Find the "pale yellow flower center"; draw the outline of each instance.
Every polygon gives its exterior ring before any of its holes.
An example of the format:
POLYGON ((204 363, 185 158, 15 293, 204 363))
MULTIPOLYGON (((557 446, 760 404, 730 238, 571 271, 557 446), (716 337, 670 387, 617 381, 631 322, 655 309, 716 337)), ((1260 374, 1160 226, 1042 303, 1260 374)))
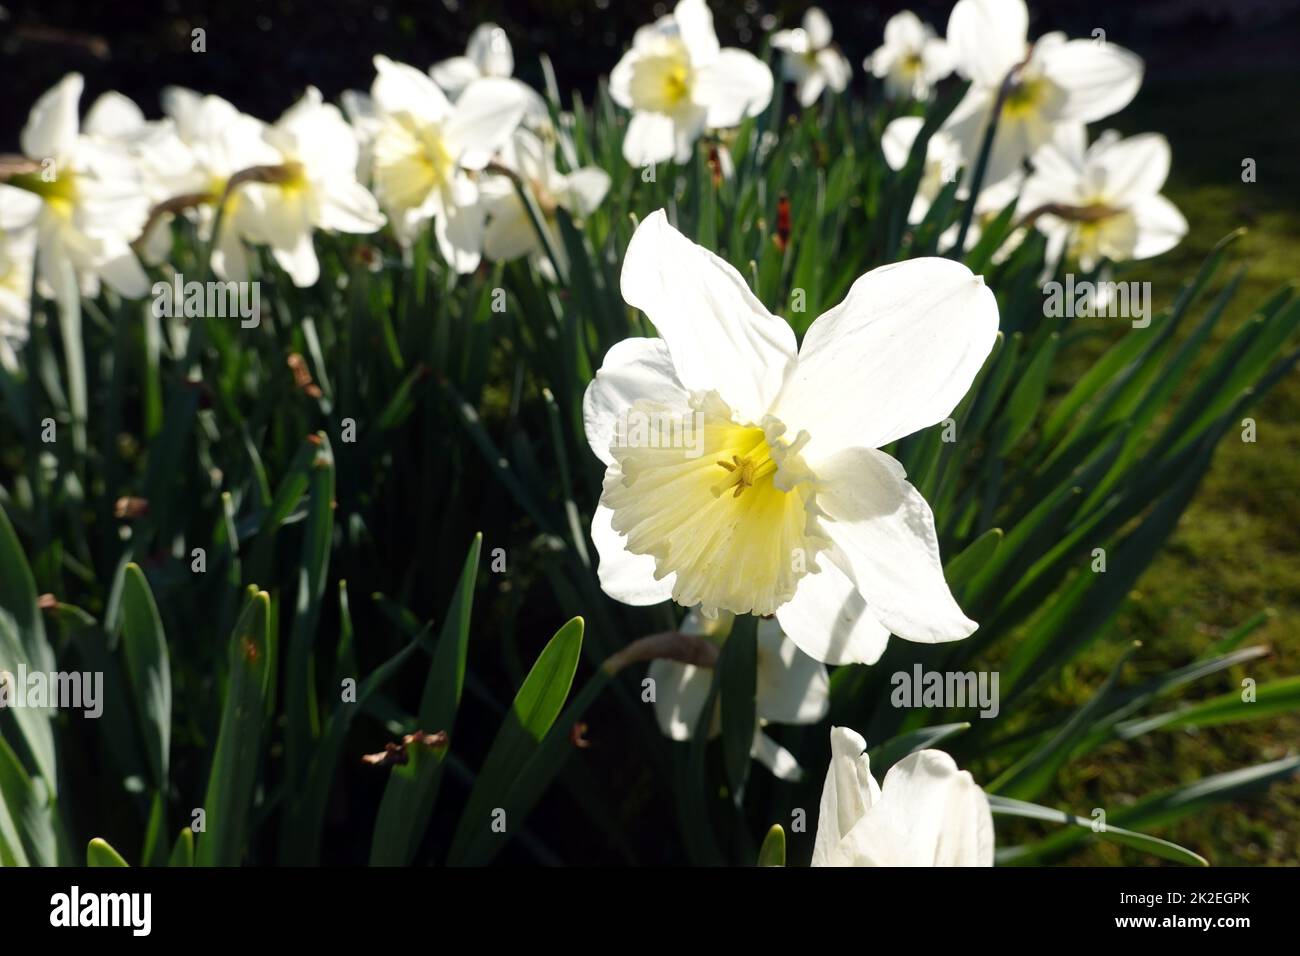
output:
POLYGON ((618 466, 607 476, 602 502, 613 511, 612 527, 625 536, 629 552, 654 556, 658 579, 675 573, 674 600, 686 606, 701 604, 706 614, 721 610, 769 615, 792 597, 800 578, 816 566, 816 554, 829 544, 819 524, 815 478, 798 453, 808 438, 802 433, 792 442, 784 439, 784 425, 768 416, 761 424, 738 422, 715 391, 693 395, 689 409, 676 409, 646 401, 635 403, 628 416, 676 417, 685 427, 657 432, 687 440, 638 442, 630 429, 610 447, 618 466))
POLYGON ((453 173, 454 160, 444 143, 441 130, 437 125, 419 122, 408 114, 402 113, 389 118, 375 138, 373 149, 375 188, 381 202, 390 209, 404 210, 421 207, 431 192, 448 186, 453 173))
POLYGON ((633 65, 629 88, 634 109, 662 113, 673 113, 689 101, 694 77, 686 47, 680 40, 666 40, 653 52, 640 57, 633 65))

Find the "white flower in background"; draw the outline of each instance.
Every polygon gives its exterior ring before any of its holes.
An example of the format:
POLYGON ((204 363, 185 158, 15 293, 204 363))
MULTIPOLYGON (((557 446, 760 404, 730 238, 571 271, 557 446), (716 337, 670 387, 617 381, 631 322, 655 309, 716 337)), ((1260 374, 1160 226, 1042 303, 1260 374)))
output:
POLYGON ((521 84, 499 78, 476 79, 461 94, 453 106, 432 79, 414 68, 377 55, 375 62, 377 73, 371 92, 374 116, 368 166, 376 194, 402 243, 409 245, 426 222, 432 221, 436 240, 445 260, 459 273, 473 272, 480 262, 486 214, 476 182, 467 173, 485 168, 518 126, 527 106, 521 84))
POLYGON ((318 90, 309 87, 305 95, 265 132, 264 140, 280 154, 277 164, 259 177, 240 186, 247 214, 241 223, 248 239, 268 245, 274 258, 299 288, 313 285, 319 277, 319 264, 312 241, 315 229, 364 234, 379 230, 385 222, 375 199, 356 177, 358 147, 354 133, 336 106, 324 103, 318 90))
POLYGON ((872 778, 864 739, 848 728, 831 728, 832 757, 823 788, 811 865, 816 866, 992 866, 994 861, 994 831, 988 798, 966 770, 961 772, 948 754, 930 749, 914 752, 889 769, 881 787, 872 778))
MULTIPOLYGON (((802 652, 782 634, 779 623, 769 618, 757 622, 757 675, 756 722, 751 755, 781 780, 798 781, 803 773, 793 755, 761 731, 764 725, 771 723, 802 725, 820 722, 829 711, 829 676, 826 667, 802 652)), ((664 734, 677 741, 692 739, 711 689, 713 669, 660 658, 650 663, 648 675, 656 684, 655 715, 664 734)), ((735 618, 726 613, 711 621, 692 609, 679 628, 679 632, 725 642, 735 618)), ((711 720, 710 736, 720 732, 720 708, 711 720)))
POLYGON ((474 80, 485 77, 509 78, 513 75, 514 65, 513 51, 506 31, 493 23, 485 23, 478 26, 470 36, 465 55, 453 57, 434 64, 429 71, 432 78, 448 95, 454 98, 474 80))
POLYGON ((750 53, 734 48, 720 49, 711 13, 703 0, 680 0, 673 13, 637 30, 632 47, 615 67, 610 76, 610 93, 615 102, 633 112, 624 138, 623 155, 630 164, 640 166, 672 160, 682 164, 690 159, 693 144, 704 129, 736 127, 745 117, 757 115, 770 103, 774 81, 769 67, 750 53))
POLYGON ((36 219, 40 212, 40 201, 35 195, 0 184, 0 365, 13 372, 17 367, 16 351, 29 339, 31 314, 30 310, 36 249, 36 219))
MULTIPOLYGON (((265 139, 267 124, 240 111, 229 102, 215 95, 203 95, 181 87, 166 87, 162 94, 163 111, 175 125, 177 137, 189 152, 193 164, 182 182, 173 183, 174 196, 189 195, 208 197, 195 208, 200 238, 208 242, 215 224, 217 207, 225 198, 220 231, 213 246, 212 263, 215 272, 223 278, 235 281, 247 280, 248 274, 247 252, 242 238, 252 227, 249 204, 244 200, 240 187, 227 190, 232 176, 255 167, 277 165, 283 158, 265 139)), ((158 256, 159 250, 151 236, 146 245, 146 253, 158 256)))
POLYGON ((837 93, 844 91, 851 75, 851 67, 848 60, 832 43, 832 28, 829 20, 821 8, 811 7, 804 16, 801 28, 779 31, 772 36, 772 47, 782 51, 784 77, 796 84, 796 95, 801 105, 807 107, 813 104, 827 88, 837 93))
POLYGON ((1090 123, 1120 111, 1133 99, 1142 82, 1143 64, 1139 57, 1114 43, 1067 39, 1060 33, 1047 34, 1031 45, 1028 41, 1028 13, 1023 0, 959 0, 950 16, 947 39, 958 72, 972 82, 968 92, 945 123, 945 128, 960 145, 972 171, 1004 79, 1015 72, 1000 113, 984 181, 990 185, 1018 171, 1024 161, 1052 138, 1059 124, 1090 123))
MULTIPOLYGON (((529 191, 542 217, 542 227, 562 269, 567 268, 567 256, 556 218, 556 210, 563 209, 576 220, 586 216, 599 207, 610 187, 610 176, 602 169, 588 166, 564 175, 555 168, 554 143, 524 129, 516 132, 502 153, 500 163, 515 173, 529 191)), ((484 236, 484 254, 494 261, 506 261, 528 255, 543 272, 550 274, 552 267, 527 209, 513 183, 504 175, 482 183, 480 188, 486 203, 488 222, 484 236)))
MULTIPOLYGON (((514 62, 512 47, 505 30, 493 23, 484 23, 477 27, 470 36, 465 55, 453 57, 434 64, 429 71, 431 77, 453 101, 475 80, 488 77, 509 79, 513 76, 514 62)), ((549 125, 549 112, 544 99, 527 85, 514 80, 527 100, 526 118, 531 125, 549 125)))
POLYGON ((1047 262, 1056 263, 1063 253, 1077 260, 1082 270, 1091 272, 1104 258, 1114 262, 1145 259, 1162 254, 1177 245, 1187 232, 1187 222, 1174 204, 1160 193, 1170 170, 1171 156, 1168 140, 1158 134, 1144 134, 1122 139, 1113 131, 1106 131, 1085 151, 1085 132, 1080 128, 1058 136, 1034 155, 1034 170, 1024 184, 1019 207, 1047 237, 1047 262))
POLYGON ((35 193, 43 200, 36 224, 38 284, 43 295, 60 298, 78 292, 91 298, 99 292, 101 279, 120 294, 131 298, 143 296, 148 288, 147 278, 129 245, 138 236, 148 216, 149 202, 141 182, 139 167, 124 147, 81 132, 77 108, 84 85, 80 74, 70 74, 37 101, 21 134, 22 153, 40 166, 40 170, 11 177, 10 183, 35 193))
MULTIPOLYGON (((908 222, 914 224, 921 222, 946 184, 954 181, 962 164, 962 153, 956 142, 941 130, 936 130, 928 139, 921 177, 908 216, 908 222)), ((924 124, 922 117, 904 116, 891 121, 882 134, 881 145, 886 161, 891 168, 897 171, 905 167, 916 139, 924 124)))
POLYGON ((676 232, 660 209, 638 226, 627 251, 620 281, 624 299, 647 315, 661 338, 629 338, 611 348, 584 399, 584 421, 590 447, 608 468, 591 532, 600 554, 599 578, 606 593, 629 604, 652 604, 668 599, 713 612, 775 614, 784 632, 807 654, 826 663, 875 662, 890 634, 925 643, 962 639, 977 628, 959 609, 944 580, 931 510, 893 458, 875 449, 945 419, 966 392, 993 345, 999 319, 994 295, 965 266, 947 259, 921 258, 882 267, 858 279, 843 302, 813 322, 798 353, 790 325, 765 310, 733 267, 676 232), (680 441, 644 440, 646 421, 675 426, 680 441))
POLYGON ((884 79, 887 96, 897 99, 924 99, 929 95, 936 83, 953 72, 952 58, 945 41, 937 36, 933 28, 922 22, 912 11, 901 11, 890 18, 885 25, 883 44, 863 62, 864 68, 880 79, 884 79))

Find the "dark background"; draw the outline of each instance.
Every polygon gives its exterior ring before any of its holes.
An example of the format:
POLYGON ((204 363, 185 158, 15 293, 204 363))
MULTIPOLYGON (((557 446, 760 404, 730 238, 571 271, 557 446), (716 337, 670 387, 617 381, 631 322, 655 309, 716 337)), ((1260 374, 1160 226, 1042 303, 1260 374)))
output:
MULTIPOLYGON (((405 2, 350 0, 129 0, 0 0, 0 61, 5 90, 0 100, 0 149, 12 151, 33 100, 69 71, 81 71, 87 79, 86 108, 103 90, 116 89, 136 100, 151 117, 159 114, 158 91, 167 84, 180 84, 225 96, 241 108, 270 121, 295 100, 310 83, 331 99, 347 88, 368 88, 373 75, 371 56, 380 52, 422 68, 438 59, 463 52, 465 40, 475 25, 489 19, 505 27, 516 50, 517 74, 537 87, 542 84, 535 53, 545 49, 555 64, 562 89, 591 92, 598 77, 612 69, 636 27, 671 9, 672 3, 630 3, 617 0, 517 0, 468 3, 455 0, 405 2), (206 53, 191 53, 191 34, 198 27, 206 31, 206 53)), ((1031 3, 1031 37, 1055 28, 1083 38, 1099 27, 1112 39, 1148 59, 1148 73, 1197 73, 1208 79, 1219 73, 1280 66, 1300 56, 1300 0, 1133 0, 1129 2, 1041 0, 1031 3)), ((898 9, 911 8, 943 34, 953 2, 820 2, 835 26, 835 37, 854 65, 856 85, 863 84, 861 60, 880 43, 884 21, 898 9)), ((766 31, 797 24, 807 3, 712 0, 716 25, 723 42, 756 49, 766 31)))

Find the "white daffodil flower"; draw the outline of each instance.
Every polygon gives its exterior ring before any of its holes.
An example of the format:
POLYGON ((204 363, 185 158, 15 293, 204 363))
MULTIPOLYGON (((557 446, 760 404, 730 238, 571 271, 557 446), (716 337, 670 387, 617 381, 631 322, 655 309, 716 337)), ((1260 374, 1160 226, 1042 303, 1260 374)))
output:
MULTIPOLYGON (((215 95, 205 95, 180 87, 166 87, 162 94, 163 111, 175 125, 177 137, 189 152, 193 164, 182 182, 172 182, 175 196, 206 197, 194 207, 198 220, 199 235, 205 241, 211 240, 218 206, 225 198, 220 231, 213 244, 212 265, 217 275, 232 281, 245 281, 249 275, 247 253, 243 239, 255 225, 250 219, 251 208, 244 199, 240 188, 228 189, 232 177, 246 170, 281 163, 282 155, 265 140, 267 126, 262 121, 241 112, 229 102, 215 95)), ((146 242, 146 254, 159 254, 151 236, 146 242)))
MULTIPOLYGON (((803 773, 793 755, 761 731, 769 723, 802 725, 820 722, 829 711, 829 676, 826 667, 802 652, 782 634, 779 623, 771 618, 757 621, 757 672, 756 722, 751 755, 781 780, 798 781, 803 773)), ((648 675, 654 682, 656 694, 654 705, 656 717, 664 734, 679 742, 693 737, 711 688, 713 669, 658 658, 649 665, 648 675)), ((710 621, 693 608, 678 629, 682 633, 724 642, 730 631, 735 617, 725 613, 710 621)), ((710 736, 720 733, 720 709, 711 718, 710 736)))
POLYGON ((620 281, 624 299, 646 314, 661 338, 629 338, 611 348, 584 399, 584 421, 590 447, 608 468, 591 532, 600 554, 599 579, 606 593, 626 603, 645 605, 669 599, 704 610, 776 616, 784 632, 808 655, 826 663, 875 662, 890 633, 924 643, 962 639, 977 628, 959 609, 944 580, 932 512, 896 460, 876 449, 947 417, 967 390, 991 349, 999 326, 995 296, 963 265, 946 259, 922 258, 885 266, 858 278, 843 302, 812 323, 798 352, 791 326, 765 309, 732 266, 676 232, 660 209, 638 226, 627 251, 620 281))
MULTIPOLYGON (((920 180, 907 218, 910 224, 920 223, 946 184, 954 181, 962 164, 962 153, 956 142, 941 130, 936 130, 928 140, 920 180)), ((891 121, 882 134, 881 145, 887 164, 896 171, 905 167, 916 139, 924 124, 922 117, 905 116, 891 121)))
POLYGON ((610 75, 610 93, 615 102, 633 112, 623 143, 623 156, 636 167, 672 160, 682 164, 690 159, 693 144, 704 129, 735 127, 746 117, 759 114, 770 102, 774 83, 770 68, 747 51, 720 47, 714 28, 712 15, 704 0, 681 0, 670 14, 636 31, 632 48, 621 59, 610 75))
POLYGON ((795 83, 797 99, 804 108, 812 105, 827 87, 835 93, 843 92, 851 76, 850 62, 832 43, 832 29, 829 19, 820 8, 812 7, 805 13, 801 28, 779 31, 773 35, 771 43, 774 49, 782 50, 783 72, 786 79, 795 83))
POLYGON ((1067 39, 1060 33, 1047 34, 1031 45, 1028 41, 1028 13, 1023 0, 959 0, 950 16, 947 39, 958 73, 972 82, 968 92, 945 123, 945 128, 961 146, 969 168, 973 168, 1003 83, 1012 76, 1000 113, 984 181, 990 185, 1018 171, 1024 161, 1052 138, 1058 125, 1095 122, 1124 108, 1134 98, 1144 76, 1142 59, 1114 43, 1067 39))
POLYGON ((992 866, 994 861, 994 832, 989 799, 967 771, 960 771, 948 753, 930 749, 915 752, 891 767, 880 787, 871 775, 865 740, 848 728, 831 728, 832 756, 823 787, 811 866, 992 866))
POLYGON ((432 219, 435 238, 446 261, 459 273, 473 272, 481 259, 486 210, 469 171, 483 170, 519 125, 527 104, 520 84, 500 78, 479 79, 469 84, 453 106, 432 79, 412 67, 379 56, 374 59, 377 75, 370 94, 373 108, 368 165, 376 193, 400 240, 408 246, 424 225, 432 219))
POLYGON ((883 44, 864 61, 864 68, 880 79, 884 79, 886 95, 895 99, 923 99, 929 96, 936 83, 953 72, 953 62, 946 42, 937 36, 933 28, 922 22, 912 11, 901 11, 890 18, 885 25, 883 44))
MULTIPOLYGON (((608 173, 596 167, 585 167, 564 175, 556 169, 554 141, 544 139, 527 130, 516 132, 502 152, 500 163, 512 171, 529 191, 542 217, 542 225, 549 247, 559 260, 561 269, 567 269, 567 256, 556 218, 557 210, 562 209, 577 220, 591 214, 603 200, 612 182, 608 173)), ((554 279, 552 266, 528 211, 513 183, 503 176, 480 186, 486 205, 488 222, 484 236, 484 254, 493 261, 506 261, 528 255, 542 272, 554 279)))
POLYGON ((40 200, 32 194, 0 184, 0 364, 11 372, 17 369, 17 351, 29 339, 32 290, 37 237, 35 224, 40 212, 40 200))
POLYGON ((312 88, 273 125, 265 130, 264 139, 280 156, 275 166, 265 168, 260 176, 240 186, 247 214, 240 223, 249 240, 268 245, 277 263, 299 288, 314 285, 319 277, 319 264, 312 241, 315 229, 364 234, 381 229, 385 220, 374 197, 356 178, 358 147, 355 135, 336 106, 324 103, 319 91, 312 88))
POLYGON ((1103 134, 1085 151, 1084 132, 1081 128, 1059 136, 1036 153, 1033 160, 1034 171, 1025 182, 1019 207, 1047 237, 1047 262, 1056 263, 1063 253, 1077 260, 1082 270, 1090 272, 1104 259, 1119 262, 1144 259, 1159 255, 1176 246, 1187 232, 1187 222, 1175 205, 1160 193, 1170 170, 1171 154, 1167 140, 1159 134, 1144 134, 1122 139, 1113 130, 1103 134))
POLYGON ((90 298, 98 293, 101 279, 121 295, 133 298, 143 296, 148 288, 147 278, 129 245, 138 236, 148 216, 149 202, 140 178, 140 170, 127 151, 116 144, 82 133, 77 110, 84 84, 81 75, 71 73, 36 102, 20 138, 24 156, 41 166, 38 171, 12 176, 9 183, 37 194, 43 201, 37 220, 37 283, 43 295, 62 298, 79 292, 90 298))

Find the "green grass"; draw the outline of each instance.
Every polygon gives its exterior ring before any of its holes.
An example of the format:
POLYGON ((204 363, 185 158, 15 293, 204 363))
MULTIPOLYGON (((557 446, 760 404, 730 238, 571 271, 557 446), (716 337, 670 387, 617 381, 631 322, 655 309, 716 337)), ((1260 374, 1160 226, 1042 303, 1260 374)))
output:
MULTIPOLYGON (((1142 640, 1144 661, 1175 667, 1192 659, 1233 628, 1267 606, 1277 612, 1249 641, 1270 645, 1273 655, 1200 686, 1189 699, 1227 692, 1248 676, 1258 682, 1286 675, 1300 649, 1300 375, 1282 381, 1255 410, 1257 441, 1251 445, 1229 435, 1217 451, 1211 470, 1166 549, 1142 578, 1109 643, 1097 646, 1065 672, 1052 701, 1061 706, 1081 704, 1090 697, 1112 664, 1120 638, 1142 640)), ((1158 129, 1171 141, 1175 165, 1165 192, 1185 214, 1191 231, 1179 248, 1124 275, 1151 282, 1157 311, 1222 236, 1244 223, 1248 230, 1230 257, 1249 271, 1214 339, 1221 343, 1274 288, 1295 278, 1300 251, 1300 185, 1292 173, 1300 136, 1276 90, 1295 87, 1300 74, 1284 73, 1207 80, 1203 76, 1146 87, 1117 124, 1125 134, 1158 129), (1241 162, 1246 156, 1257 160, 1257 183, 1241 182, 1241 162)), ((1174 731, 1109 745, 1066 767, 1046 802, 1086 814, 1094 807, 1119 807, 1143 794, 1253 762, 1280 758, 1300 742, 1300 715, 1198 731, 1174 731)), ((1215 807, 1160 831, 1160 835, 1202 853, 1217 865, 1295 864, 1300 837, 1300 779, 1274 785, 1262 798, 1215 807)), ((1153 858, 1100 840, 1070 861, 1082 864, 1149 864, 1153 858)), ((1097 353, 1082 349, 1074 358, 1081 371, 1097 353)), ((1224 285, 1233 270, 1225 268, 1209 295, 1224 285)))

